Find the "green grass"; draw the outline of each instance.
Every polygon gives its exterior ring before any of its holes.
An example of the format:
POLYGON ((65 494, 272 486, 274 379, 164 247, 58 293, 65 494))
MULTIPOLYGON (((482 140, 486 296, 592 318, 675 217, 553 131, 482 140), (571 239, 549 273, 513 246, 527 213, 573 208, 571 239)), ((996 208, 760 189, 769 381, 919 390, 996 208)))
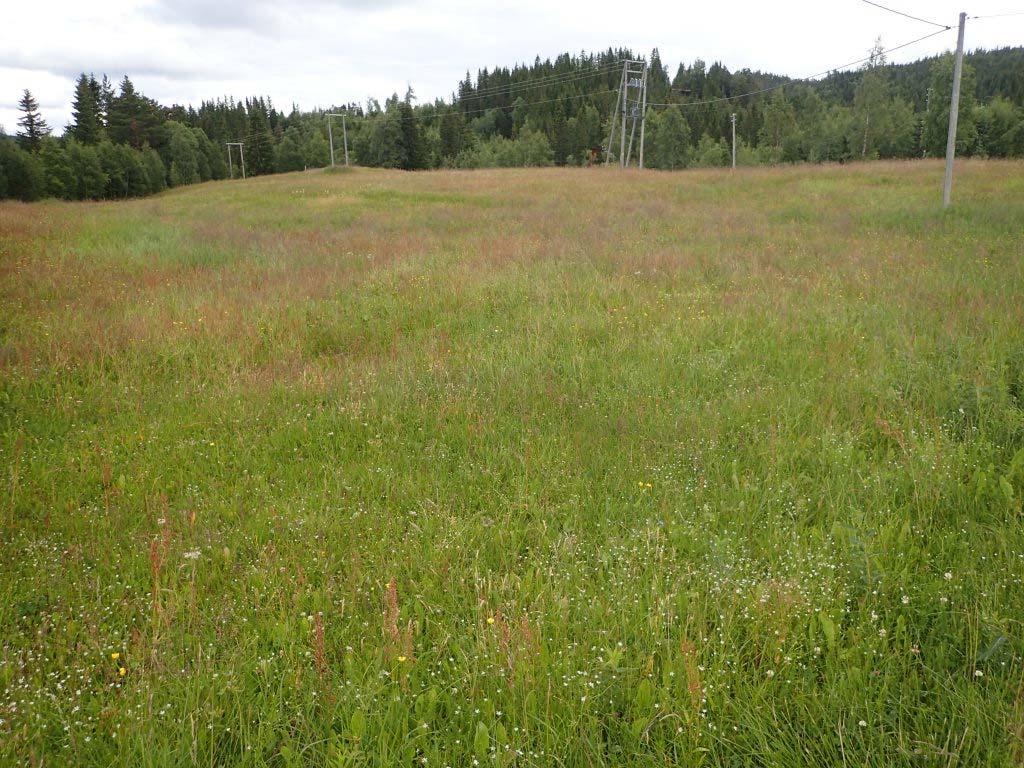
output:
POLYGON ((973 161, 959 165, 953 210, 939 209, 941 165, 927 162, 670 174, 568 170, 306 173, 203 185, 125 204, 0 204, 0 764, 23 766, 858 766, 1018 766, 1024 758, 1024 164, 973 161))

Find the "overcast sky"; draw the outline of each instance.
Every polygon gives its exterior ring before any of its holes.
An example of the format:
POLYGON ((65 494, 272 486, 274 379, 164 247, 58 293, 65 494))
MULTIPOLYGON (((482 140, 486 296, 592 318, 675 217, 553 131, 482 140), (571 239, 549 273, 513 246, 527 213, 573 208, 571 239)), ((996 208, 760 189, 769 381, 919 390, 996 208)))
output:
MULTIPOLYGON (((74 77, 82 71, 107 74, 116 82, 127 72, 139 90, 162 103, 193 103, 219 96, 269 95, 277 107, 287 112, 293 102, 305 109, 403 93, 410 83, 420 101, 450 96, 464 72, 550 57, 564 51, 598 50, 625 45, 645 54, 657 46, 672 75, 680 61, 720 61, 732 70, 748 67, 803 77, 862 57, 879 35, 887 48, 929 33, 936 28, 888 13, 858 0, 803 0, 708 2, 595 3, 578 0, 513 0, 509 3, 474 0, 145 0, 118 2, 27 1, 4 3, 0 33, 0 123, 10 134, 16 130, 17 102, 23 88, 29 88, 40 102, 45 118, 58 134, 69 120, 74 77)), ((1024 15, 967 22, 967 49, 1024 44, 1024 15)), ((953 26, 963 5, 946 0, 892 0, 884 4, 953 26)), ((890 55, 891 61, 907 61, 955 47, 954 30, 890 55)), ((978 0, 967 11, 975 16, 1024 10, 1024 0, 978 0)))

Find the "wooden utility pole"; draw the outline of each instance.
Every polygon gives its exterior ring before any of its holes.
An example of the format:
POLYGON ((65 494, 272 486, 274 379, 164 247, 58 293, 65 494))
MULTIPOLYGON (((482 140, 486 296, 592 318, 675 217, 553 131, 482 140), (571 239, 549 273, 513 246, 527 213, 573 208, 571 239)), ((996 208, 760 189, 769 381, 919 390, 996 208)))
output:
POLYGON ((645 127, 647 108, 646 98, 647 91, 648 68, 645 64, 642 81, 641 114, 640 118, 641 122, 640 133, 639 160, 639 168, 644 169, 644 155, 645 127))
POLYGON ((736 114, 732 113, 730 117, 732 137, 732 169, 735 170, 736 166, 736 114))
POLYGON ((335 162, 333 140, 332 126, 330 116, 329 114, 327 119, 328 127, 329 138, 330 152, 330 162, 332 169, 335 165, 335 162))
POLYGON ((344 146, 345 164, 347 168, 349 165, 349 158, 347 138, 347 131, 346 114, 344 113, 342 114, 343 126, 343 144, 344 146))
POLYGON ((620 167, 624 168, 626 164, 625 149, 626 149, 625 140, 626 122, 628 98, 628 83, 627 79, 628 73, 628 62, 624 63, 623 88, 623 96, 621 108, 620 154, 619 155, 620 167))
POLYGON ((335 167, 335 162, 332 127, 332 122, 331 118, 336 117, 341 117, 343 121, 343 135, 344 147, 345 167, 349 166, 349 158, 347 138, 347 134, 346 113, 328 113, 327 116, 329 135, 331 162, 331 166, 335 167))
POLYGON ((611 151, 613 144, 617 115, 620 107, 620 103, 624 95, 625 75, 625 67, 624 67, 617 98, 616 105, 611 117, 608 145, 606 153, 605 166, 610 165, 611 151))
POLYGON ((958 38, 955 58, 946 151, 946 159, 943 190, 943 206, 948 207, 951 202, 951 196, 959 104, 962 69, 964 40, 966 13, 960 12, 959 19, 958 38))
POLYGON ((231 147, 237 146, 239 149, 241 164, 242 174, 243 181, 246 177, 245 172, 243 142, 225 142, 228 149, 229 167, 231 178, 233 178, 233 171, 231 159, 231 147))

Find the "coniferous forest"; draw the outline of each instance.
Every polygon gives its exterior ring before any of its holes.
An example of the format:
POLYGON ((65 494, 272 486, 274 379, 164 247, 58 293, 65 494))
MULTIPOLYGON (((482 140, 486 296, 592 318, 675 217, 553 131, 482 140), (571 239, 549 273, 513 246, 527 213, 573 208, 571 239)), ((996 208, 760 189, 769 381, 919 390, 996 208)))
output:
MULTIPOLYGON (((162 105, 140 92, 126 75, 116 86, 107 76, 81 75, 75 85, 72 119, 60 135, 48 125, 30 91, 23 92, 16 136, 0 135, 0 198, 91 200, 142 196, 168 188, 241 174, 237 151, 230 168, 225 142, 243 142, 247 176, 329 166, 327 112, 346 112, 350 157, 359 165, 414 170, 445 167, 584 165, 603 161, 623 60, 639 56, 629 49, 609 49, 601 53, 563 54, 555 59, 467 74, 450 98, 419 105, 411 88, 404 96, 302 112, 295 106, 286 114, 264 97, 217 99, 194 106, 162 105)), ((941 156, 945 147, 953 64, 951 54, 890 66, 879 44, 861 67, 810 81, 696 61, 671 73, 655 50, 650 53, 645 164, 658 170, 725 165, 730 161, 730 114, 737 114, 737 161, 744 165, 941 156)), ((1024 47, 967 53, 962 81, 957 152, 964 156, 1024 157, 1024 47)), ((342 162, 341 121, 335 121, 335 162, 342 162)))

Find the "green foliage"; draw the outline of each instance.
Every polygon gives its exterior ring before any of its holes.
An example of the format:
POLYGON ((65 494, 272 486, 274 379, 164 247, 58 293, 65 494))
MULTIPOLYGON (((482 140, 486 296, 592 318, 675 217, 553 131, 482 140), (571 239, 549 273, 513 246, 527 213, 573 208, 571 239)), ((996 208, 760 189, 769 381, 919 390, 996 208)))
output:
POLYGON ((440 156, 446 160, 452 160, 460 154, 468 143, 467 126, 463 115, 457 110, 445 111, 442 117, 440 127, 440 156))
POLYGON ((784 89, 775 90, 765 108, 760 136, 760 144, 768 153, 765 157, 774 158, 774 162, 798 159, 798 148, 801 138, 793 105, 787 96, 784 89))
POLYGON ((359 164, 372 167, 395 168, 402 168, 406 162, 401 125, 397 113, 389 111, 369 120, 359 131, 354 143, 355 155, 359 164))
POLYGON ((282 139, 278 144, 275 150, 275 171, 280 172, 285 172, 303 170, 306 166, 306 159, 303 149, 301 137, 298 128, 291 127, 286 130, 282 139))
POLYGON ((106 190, 107 178, 95 147, 81 144, 70 138, 66 143, 68 156, 75 184, 72 198, 80 200, 92 200, 102 198, 106 190))
POLYGON ((166 174, 166 169, 162 159, 157 151, 153 149, 147 149, 142 151, 142 163, 147 189, 150 194, 154 194, 165 189, 167 185, 166 174))
POLYGON ((567 123, 568 144, 567 153, 567 159, 571 159, 571 164, 582 165, 588 164, 592 156, 598 159, 603 151, 602 145, 604 138, 601 118, 596 108, 590 104, 585 104, 567 123))
POLYGON ((43 164, 36 154, 21 147, 11 140, 0 137, 0 174, 3 178, 6 195, 22 201, 33 201, 43 197, 46 191, 46 180, 43 164))
POLYGON ((73 199, 75 195, 76 181, 67 151, 61 143, 52 137, 44 140, 40 150, 39 156, 43 166, 45 181, 45 194, 51 197, 73 199))
POLYGON ((193 131, 183 124, 170 120, 166 125, 168 139, 165 157, 169 169, 168 174, 169 186, 173 187, 196 183, 201 179, 199 169, 201 156, 198 139, 193 131))
POLYGON ((998 96, 988 104, 979 108, 976 114, 978 130, 978 151, 992 157, 1007 157, 1024 154, 1024 111, 1015 107, 1009 100, 998 96))
POLYGON ((644 162, 652 168, 673 170, 685 167, 688 163, 690 154, 690 128, 678 106, 670 106, 662 111, 654 113, 648 118, 649 152, 644 162))
POLYGON ((103 196, 110 198, 122 198, 128 196, 130 171, 118 149, 125 145, 115 145, 108 140, 106 140, 97 145, 96 151, 106 182, 103 196))
POLYGON ((427 168, 427 147, 417 118, 409 101, 405 100, 394 105, 393 109, 397 110, 399 127, 400 143, 397 154, 402 159, 398 167, 406 170, 421 170, 427 168))
MULTIPOLYGON (((953 55, 949 54, 936 59, 932 67, 930 107, 925 115, 922 142, 924 151, 931 156, 944 156, 948 134, 954 63, 953 55)), ((965 62, 962 71, 960 95, 957 118, 956 154, 968 154, 976 145, 978 130, 975 120, 975 73, 970 63, 965 62)))
MULTIPOLYGON (((330 163, 330 146, 327 139, 320 130, 312 129, 302 149, 305 165, 311 168, 327 167, 330 163)), ((342 146, 338 150, 337 157, 344 163, 344 147, 342 146)))
POLYGON ((123 198, 141 196, 150 193, 150 185, 142 153, 124 144, 113 144, 108 140, 103 140, 97 146, 97 155, 106 180, 104 198, 123 198))
POLYGON ((196 140, 197 152, 197 162, 201 181, 225 179, 227 175, 227 165, 223 154, 208 137, 203 129, 196 127, 191 127, 192 132, 196 140))
POLYGON ((719 167, 731 164, 731 149, 722 139, 715 139, 705 133, 698 144, 694 157, 694 164, 698 167, 719 167))
MULTIPOLYGON (((168 181, 171 187, 215 179, 225 178, 227 174, 226 162, 202 129, 195 127, 191 128, 177 121, 168 121, 163 128, 168 140, 163 152, 164 160, 166 164, 168 181)), ((144 176, 152 178, 148 172, 144 176)))
POLYGON ((511 140, 500 136, 494 136, 487 140, 478 142, 470 148, 463 151, 455 160, 455 166, 462 168, 504 167, 536 167, 553 165, 554 156, 553 150, 545 134, 525 127, 516 139, 511 140))
POLYGON ((552 121, 550 134, 553 160, 556 165, 565 165, 568 157, 572 156, 573 144, 569 125, 563 108, 559 105, 555 109, 552 121))

